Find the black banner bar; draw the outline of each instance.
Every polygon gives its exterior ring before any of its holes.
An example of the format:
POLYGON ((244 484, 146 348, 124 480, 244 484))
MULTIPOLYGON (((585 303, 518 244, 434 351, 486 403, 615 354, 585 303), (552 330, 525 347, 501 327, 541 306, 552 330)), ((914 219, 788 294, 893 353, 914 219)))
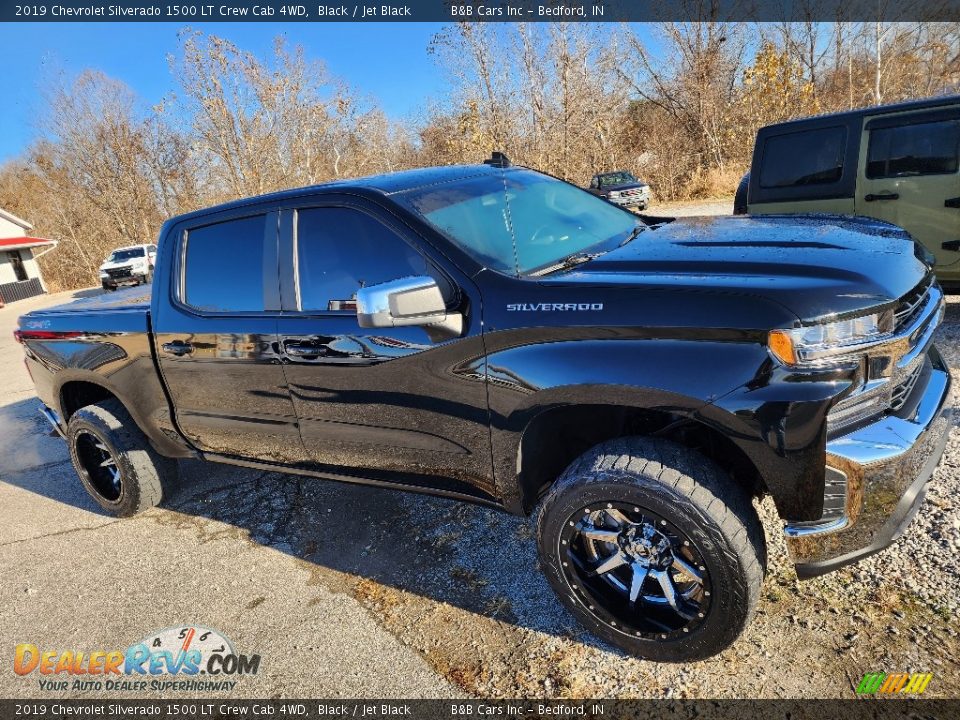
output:
POLYGON ((386 2, 321 0, 189 0, 153 2, 149 0, 0 0, 0 22, 122 22, 126 21, 194 23, 203 21, 236 22, 280 21, 299 22, 463 21, 476 22, 539 22, 572 21, 597 22, 642 21, 900 21, 923 22, 960 20, 960 0, 739 0, 390 0, 386 2))
POLYGON ((0 700, 0 715, 3 719, 58 720, 62 718, 94 718, 108 720, 123 718, 151 718, 161 720, 218 720, 247 718, 293 720, 327 720, 346 717, 373 720, 412 718, 420 720, 447 720, 511 718, 583 718, 619 720, 629 718, 667 720, 697 719, 702 720, 762 719, 821 720, 834 717, 846 720, 881 720, 897 718, 923 718, 927 720, 954 720, 960 716, 960 700, 886 699, 873 698, 860 700, 698 700, 694 701, 654 700, 585 700, 581 701, 549 700, 308 700, 239 700, 217 699, 153 700, 0 700))

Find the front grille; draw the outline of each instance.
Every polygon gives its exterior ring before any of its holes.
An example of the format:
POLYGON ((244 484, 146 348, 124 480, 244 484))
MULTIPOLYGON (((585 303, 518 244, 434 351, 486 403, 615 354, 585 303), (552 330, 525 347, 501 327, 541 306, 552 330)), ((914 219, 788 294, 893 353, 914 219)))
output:
POLYGON ((900 300, 896 308, 894 316, 894 323, 895 331, 899 331, 907 327, 923 310, 931 290, 932 276, 927 278, 900 300))
POLYGON ((129 267, 123 267, 121 268, 113 268, 105 270, 111 278, 116 279, 130 277, 132 269, 129 267))
POLYGON ((901 409, 907 401, 923 371, 927 357, 922 357, 913 369, 908 372, 906 376, 892 391, 890 406, 891 410, 895 412, 901 409))

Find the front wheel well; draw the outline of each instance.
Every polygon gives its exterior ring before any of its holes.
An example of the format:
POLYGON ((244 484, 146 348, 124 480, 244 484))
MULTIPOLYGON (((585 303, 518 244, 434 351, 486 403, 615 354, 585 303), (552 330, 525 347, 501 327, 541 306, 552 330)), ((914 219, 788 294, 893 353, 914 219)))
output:
POLYGON ((518 476, 524 511, 530 512, 557 479, 572 462, 590 449, 603 442, 621 437, 646 436, 668 439, 696 451, 715 462, 739 485, 755 498, 768 493, 765 482, 749 457, 723 433, 700 421, 674 412, 624 406, 600 405, 570 405, 553 408, 537 415, 526 428, 521 438, 518 462, 518 476))
POLYGON ((67 423, 72 415, 81 408, 108 400, 120 400, 111 392, 102 386, 95 383, 84 381, 69 381, 60 388, 60 407, 63 415, 62 419, 63 423, 67 423))

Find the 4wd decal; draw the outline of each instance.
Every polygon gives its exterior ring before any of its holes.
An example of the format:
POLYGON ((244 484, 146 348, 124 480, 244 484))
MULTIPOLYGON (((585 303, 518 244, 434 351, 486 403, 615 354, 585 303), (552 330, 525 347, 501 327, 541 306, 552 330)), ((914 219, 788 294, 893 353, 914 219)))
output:
POLYGON ((507 311, 518 312, 516 311, 539 312, 568 311, 601 311, 603 308, 603 303, 537 303, 533 304, 523 303, 515 303, 513 304, 507 304, 507 311))

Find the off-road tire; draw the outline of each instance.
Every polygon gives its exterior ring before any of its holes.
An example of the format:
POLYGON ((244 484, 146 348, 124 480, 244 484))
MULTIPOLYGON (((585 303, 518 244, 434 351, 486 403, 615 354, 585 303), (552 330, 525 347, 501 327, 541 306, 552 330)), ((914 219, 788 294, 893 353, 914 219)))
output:
POLYGON ((177 461, 161 455, 155 451, 122 404, 116 400, 106 400, 77 410, 67 424, 66 438, 74 467, 84 487, 101 508, 118 517, 128 517, 159 504, 164 496, 164 487, 175 481, 178 471, 177 461), (92 436, 100 441, 113 458, 120 475, 119 497, 110 499, 97 489, 79 457, 78 438, 92 436))
POLYGON ((566 469, 544 497, 536 517, 536 530, 541 567, 560 600, 590 632, 632 654, 655 661, 686 662, 709 658, 731 645, 748 625, 758 600, 766 566, 766 546, 762 528, 749 495, 711 460, 672 441, 634 436, 606 442, 586 452, 566 469), (583 507, 604 507, 610 502, 635 504, 668 520, 700 548, 711 589, 709 606, 703 619, 686 634, 666 640, 644 637, 612 625, 589 609, 590 602, 571 575, 568 550, 561 538, 583 507))

